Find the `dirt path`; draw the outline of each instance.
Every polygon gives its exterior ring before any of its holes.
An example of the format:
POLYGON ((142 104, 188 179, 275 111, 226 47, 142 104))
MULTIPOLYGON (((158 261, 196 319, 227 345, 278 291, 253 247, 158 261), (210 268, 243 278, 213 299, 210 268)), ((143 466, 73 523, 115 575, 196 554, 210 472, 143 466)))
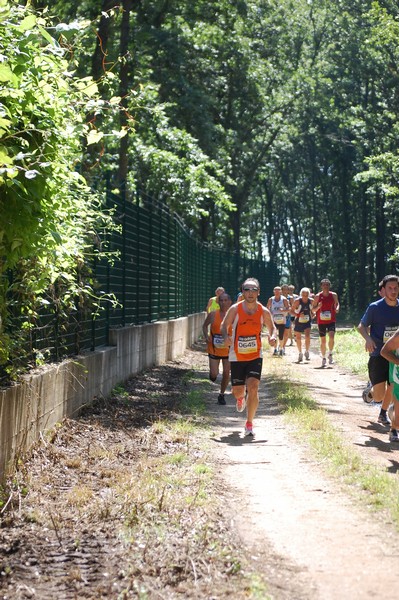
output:
MULTIPOLYGON (((274 368, 275 361, 281 361, 268 356, 264 362, 265 375, 260 394, 261 406, 256 423, 256 439, 252 441, 242 437, 243 417, 235 412, 233 400, 230 395, 227 407, 211 407, 218 426, 214 441, 222 466, 223 478, 230 490, 233 522, 243 541, 255 556, 262 554, 262 549, 268 544, 296 570, 294 576, 298 584, 298 593, 293 597, 323 600, 342 598, 381 598, 387 593, 387 580, 384 574, 389 564, 389 587, 394 590, 399 584, 398 570, 392 567, 399 559, 399 546, 397 533, 384 516, 371 514, 340 490, 338 484, 323 475, 322 467, 316 464, 306 446, 302 447, 290 432, 267 388, 267 371, 274 368), (239 494, 242 510, 236 511, 235 493, 239 494)), ((321 369, 317 350, 312 350, 310 363, 296 364, 297 352, 293 347, 289 347, 284 361, 296 376, 303 378, 316 400, 326 408, 332 421, 346 439, 356 447, 367 461, 380 464, 392 473, 397 473, 399 452, 389 443, 386 429, 376 423, 379 407, 365 405, 361 398, 363 383, 335 365, 331 368, 321 369)), ((285 597, 283 589, 293 582, 282 581, 281 596, 277 593, 275 598, 285 597)))
MULTIPOLYGON (((236 412, 231 395, 226 406, 216 405, 218 386, 206 393, 208 412, 214 424, 208 453, 209 439, 190 439, 191 452, 202 464, 204 451, 217 472, 211 489, 220 497, 204 511, 200 503, 179 508, 179 527, 174 527, 174 506, 162 512, 166 536, 159 535, 159 526, 149 527, 155 517, 151 502, 138 496, 134 503, 125 501, 125 486, 141 493, 140 473, 153 466, 175 464, 164 460, 187 450, 185 436, 172 439, 151 428, 162 416, 181 419, 178 406, 190 386, 203 396, 203 380, 208 380, 208 363, 203 344, 198 344, 177 361, 149 370, 126 383, 125 393, 94 404, 75 419, 66 420, 50 439, 37 446, 25 465, 28 486, 22 481, 12 489, 9 506, 0 510, 0 598, 48 600, 156 599, 215 600, 254 598, 263 600, 312 600, 382 598, 399 584, 398 568, 399 545, 397 532, 384 513, 372 514, 323 473, 323 464, 318 464, 305 443, 292 434, 272 393, 268 374, 273 370, 302 378, 343 436, 360 451, 364 459, 397 476, 399 451, 392 448, 386 430, 375 423, 379 408, 362 403, 361 392, 364 383, 337 367, 321 369, 315 341, 310 364, 296 364, 297 352, 289 347, 285 359, 265 358, 255 441, 242 437, 244 417, 236 412), (268 594, 250 595, 246 576, 250 582, 261 572, 268 584, 268 594), (134 520, 134 536, 126 540, 126 518, 131 505, 140 510, 141 529, 134 520), (240 570, 235 571, 224 553, 239 553, 243 553, 240 570), (210 539, 205 545, 192 523, 210 539), (210 561, 211 548, 219 548, 210 561)), ((197 477, 192 480, 193 490, 198 490, 197 477)))

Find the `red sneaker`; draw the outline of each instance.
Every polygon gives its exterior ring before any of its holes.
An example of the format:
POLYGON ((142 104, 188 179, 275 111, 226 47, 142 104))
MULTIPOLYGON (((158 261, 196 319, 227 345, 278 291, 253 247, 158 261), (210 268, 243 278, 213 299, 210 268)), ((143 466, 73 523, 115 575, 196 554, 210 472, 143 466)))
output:
POLYGON ((236 408, 238 412, 242 412, 245 410, 246 406, 246 399, 247 398, 244 397, 236 399, 236 408))

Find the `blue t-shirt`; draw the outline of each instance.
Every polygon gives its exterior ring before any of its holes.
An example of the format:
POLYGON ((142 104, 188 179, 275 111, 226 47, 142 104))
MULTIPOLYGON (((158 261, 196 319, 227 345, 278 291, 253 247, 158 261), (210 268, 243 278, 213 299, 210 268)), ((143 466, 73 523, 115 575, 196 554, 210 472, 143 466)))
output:
POLYGON ((370 327, 370 335, 376 345, 376 349, 369 356, 378 356, 382 347, 387 340, 395 333, 399 326, 399 300, 396 306, 389 306, 383 297, 382 299, 372 303, 368 306, 360 322, 366 327, 370 327))

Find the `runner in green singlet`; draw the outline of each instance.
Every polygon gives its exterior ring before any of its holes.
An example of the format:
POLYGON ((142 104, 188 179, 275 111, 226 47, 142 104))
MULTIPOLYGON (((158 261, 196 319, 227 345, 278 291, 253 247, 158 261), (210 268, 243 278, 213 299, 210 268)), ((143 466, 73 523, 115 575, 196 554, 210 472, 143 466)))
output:
POLYGON ((389 438, 391 442, 399 442, 399 435, 398 431, 399 427, 399 328, 395 333, 383 346, 379 354, 389 361, 389 381, 393 388, 393 392, 392 396, 393 402, 393 410, 389 410, 391 422, 391 429, 389 438))

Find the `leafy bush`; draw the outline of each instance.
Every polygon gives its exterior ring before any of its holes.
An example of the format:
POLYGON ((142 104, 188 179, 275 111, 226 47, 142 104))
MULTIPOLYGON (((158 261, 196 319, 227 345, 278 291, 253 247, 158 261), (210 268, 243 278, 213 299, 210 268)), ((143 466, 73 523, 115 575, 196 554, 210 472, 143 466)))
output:
POLYGON ((111 226, 112 220, 103 208, 101 198, 92 191, 78 169, 81 158, 82 142, 90 139, 92 128, 86 123, 85 114, 95 112, 100 103, 96 84, 90 78, 78 79, 74 74, 67 47, 50 35, 44 16, 25 7, 12 4, 6 0, 0 0, 0 211, 0 368, 15 376, 14 351, 21 343, 43 304, 54 302, 60 312, 68 313, 89 300, 98 304, 90 264, 95 256, 102 257, 104 249, 100 241, 102 230, 111 226), (8 336, 7 330, 14 317, 20 318, 20 335, 8 336))

